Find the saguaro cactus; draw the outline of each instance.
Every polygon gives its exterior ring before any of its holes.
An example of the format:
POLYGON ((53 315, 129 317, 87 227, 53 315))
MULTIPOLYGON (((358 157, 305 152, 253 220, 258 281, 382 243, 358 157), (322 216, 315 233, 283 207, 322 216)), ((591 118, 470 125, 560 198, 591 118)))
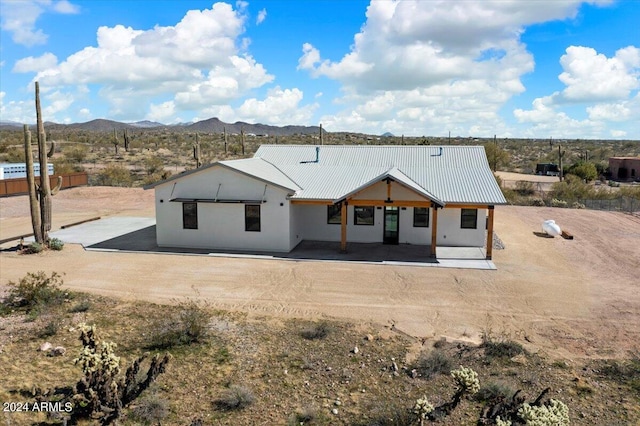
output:
POLYGON ((125 151, 127 151, 128 152, 130 144, 130 141, 128 133, 126 127, 124 130, 124 145, 125 151))
POLYGON ((25 155, 27 179, 32 226, 34 233, 34 238, 36 242, 43 243, 44 240, 42 236, 41 223, 40 208, 36 191, 35 178, 33 164, 33 155, 31 145, 31 133, 26 123, 23 127, 24 135, 24 141, 25 155))
POLYGON ((62 177, 58 176, 58 182, 55 188, 51 189, 49 179, 47 157, 53 153, 54 147, 49 150, 46 149, 46 136, 42 119, 39 92, 39 83, 35 82, 35 98, 36 104, 38 152, 40 171, 39 186, 35 181, 35 174, 33 168, 33 163, 31 145, 31 136, 27 126, 24 126, 25 142, 25 156, 27 171, 27 177, 29 188, 29 195, 31 215, 35 241, 40 244, 49 242, 48 233, 51 228, 51 197, 56 194, 61 187, 62 183, 62 177))
POLYGON ((117 156, 118 152, 118 148, 119 142, 117 131, 114 127, 114 141, 112 142, 114 145, 115 149, 115 153, 117 156))
POLYGON ((198 168, 202 166, 201 157, 200 145, 199 136, 197 132, 195 138, 195 142, 193 145, 193 156, 196 161, 196 168, 198 168))

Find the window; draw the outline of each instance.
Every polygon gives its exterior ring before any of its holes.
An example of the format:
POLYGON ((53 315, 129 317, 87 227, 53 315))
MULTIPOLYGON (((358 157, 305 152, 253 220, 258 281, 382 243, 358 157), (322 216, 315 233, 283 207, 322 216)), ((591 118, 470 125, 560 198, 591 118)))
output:
POLYGON ((198 220, 197 207, 197 203, 188 202, 190 203, 183 203, 183 229, 198 229, 198 220))
POLYGON ((327 206, 327 223, 330 224, 341 224, 341 207, 340 203, 335 205, 331 205, 327 206))
POLYGON ((477 209, 461 209, 461 229, 477 229, 477 209))
POLYGON ((413 219, 413 227, 429 227, 429 208, 414 208, 413 210, 414 214, 413 219))
POLYGON ((261 230, 260 209, 260 205, 245 205, 245 231, 256 232, 260 232, 261 230))
POLYGON ((375 207, 371 206, 366 207, 358 206, 354 208, 354 224, 357 225, 370 225, 370 226, 374 225, 374 215, 375 207))

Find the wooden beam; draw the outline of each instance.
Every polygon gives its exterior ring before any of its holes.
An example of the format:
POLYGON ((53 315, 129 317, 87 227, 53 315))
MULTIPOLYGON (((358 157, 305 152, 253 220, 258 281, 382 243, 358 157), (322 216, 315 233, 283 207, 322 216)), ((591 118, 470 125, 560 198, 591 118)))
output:
POLYGON ((430 257, 432 258, 436 258, 437 235, 437 227, 438 211, 437 207, 432 209, 433 215, 431 227, 431 250, 430 257))
POLYGON ((345 253, 347 245, 347 202, 343 202, 341 206, 341 252, 345 253))
POLYGON ((354 199, 348 198, 350 205, 357 206, 384 206, 407 207, 432 207, 432 201, 413 201, 393 200, 390 202, 383 200, 368 200, 354 199))
POLYGON ((391 200, 391 181, 388 177, 386 181, 387 183, 387 200, 391 200))
POLYGON ((487 231, 486 254, 486 259, 491 261, 492 257, 493 239, 494 217, 494 206, 488 206, 488 222, 487 231))

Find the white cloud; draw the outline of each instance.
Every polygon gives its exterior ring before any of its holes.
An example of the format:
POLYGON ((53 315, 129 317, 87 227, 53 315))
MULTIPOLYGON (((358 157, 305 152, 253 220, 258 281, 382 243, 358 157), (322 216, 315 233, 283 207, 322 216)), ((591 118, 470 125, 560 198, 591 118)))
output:
POLYGON ((48 36, 40 29, 36 27, 36 22, 43 13, 51 12, 65 14, 73 14, 79 12, 79 8, 66 0, 55 2, 48 0, 0 0, 0 8, 2 11, 0 21, 1 30, 11 33, 14 43, 24 45, 28 47, 47 43, 48 36))
POLYGON ((31 56, 18 60, 15 64, 12 71, 20 73, 31 72, 38 72, 50 68, 55 67, 57 63, 57 57, 53 54, 48 52, 38 57, 31 56))
POLYGON ((631 109, 624 103, 617 103, 613 104, 599 104, 586 108, 590 119, 593 120, 620 121, 625 121, 631 118, 631 109))
POLYGON ((84 119, 90 119, 92 116, 91 111, 87 108, 81 108, 78 112, 78 116, 84 119))
POLYGON ((608 58, 603 54, 598 54, 596 50, 592 48, 579 46, 571 46, 566 49, 566 54, 561 57, 560 62, 564 71, 559 75, 559 79, 567 86, 562 93, 563 100, 574 101, 597 101, 626 99, 632 91, 640 86, 639 78, 640 72, 640 49, 630 46, 624 48, 617 51, 614 57, 608 58))
POLYGON ((309 124, 314 111, 319 105, 313 104, 301 106, 299 105, 303 98, 303 92, 297 88, 289 89, 281 89, 278 85, 276 87, 268 91, 266 98, 263 100, 252 98, 245 100, 241 106, 235 111, 238 116, 245 120, 253 122, 259 122, 274 125, 285 125, 293 123, 300 124, 309 124))
MULTIPOLYGON (((169 95, 174 96, 173 102, 174 112, 185 111, 200 111, 208 106, 228 103, 245 95, 250 91, 272 81, 274 77, 268 74, 265 68, 242 49, 249 44, 248 39, 241 39, 246 19, 246 3, 238 1, 236 10, 227 3, 215 3, 211 9, 188 11, 176 26, 157 26, 147 30, 117 25, 113 27, 100 27, 97 31, 97 47, 89 46, 71 55, 56 65, 40 71, 34 80, 39 80, 42 87, 58 87, 95 84, 101 87, 99 93, 111 106, 110 114, 113 118, 134 119, 141 118, 140 111, 148 110, 152 100, 169 95)), ((154 105, 150 115, 165 114, 167 105, 163 109, 158 105, 154 105)))
POLYGON ((345 106, 345 110, 332 117, 323 117, 339 129, 352 129, 371 133, 394 130, 409 134, 441 134, 449 129, 462 135, 471 133, 488 135, 507 128, 498 115, 500 109, 511 97, 526 91, 520 77, 534 70, 534 59, 519 38, 527 25, 576 16, 581 0, 568 0, 549 3, 542 8, 534 2, 435 1, 372 1, 367 10, 367 21, 355 36, 350 51, 338 60, 323 59, 319 50, 310 43, 303 43, 297 69, 308 71, 312 77, 324 76, 342 82, 344 97, 335 101, 345 106))
POLYGON ((145 118, 146 119, 151 121, 164 122, 173 118, 175 113, 175 105, 173 101, 168 101, 162 103, 158 105, 152 103, 149 108, 149 112, 145 118))
POLYGON ((610 133, 612 137, 617 138, 623 138, 627 136, 627 132, 622 130, 611 130, 610 133))
POLYGON ((259 11, 256 20, 256 25, 260 25, 265 20, 267 16, 267 12, 265 8, 263 8, 263 9, 259 11))

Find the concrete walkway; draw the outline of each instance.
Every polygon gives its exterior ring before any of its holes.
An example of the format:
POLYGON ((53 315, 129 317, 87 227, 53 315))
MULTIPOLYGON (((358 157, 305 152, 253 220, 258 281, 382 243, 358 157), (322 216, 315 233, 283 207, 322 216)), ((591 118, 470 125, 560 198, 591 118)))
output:
POLYGON ((82 244, 86 250, 175 254, 182 255, 205 255, 219 257, 253 258, 298 261, 349 262, 372 264, 381 264, 430 267, 495 270, 496 266, 492 262, 485 259, 485 254, 483 248, 438 247, 438 259, 429 258, 430 247, 423 245, 396 245, 349 243, 347 247, 347 253, 340 253, 340 242, 304 241, 289 253, 280 253, 253 251, 220 250, 158 247, 156 243, 155 219, 151 218, 129 217, 110 217, 93 222, 86 223, 62 230, 53 232, 49 235, 68 243, 82 244))

